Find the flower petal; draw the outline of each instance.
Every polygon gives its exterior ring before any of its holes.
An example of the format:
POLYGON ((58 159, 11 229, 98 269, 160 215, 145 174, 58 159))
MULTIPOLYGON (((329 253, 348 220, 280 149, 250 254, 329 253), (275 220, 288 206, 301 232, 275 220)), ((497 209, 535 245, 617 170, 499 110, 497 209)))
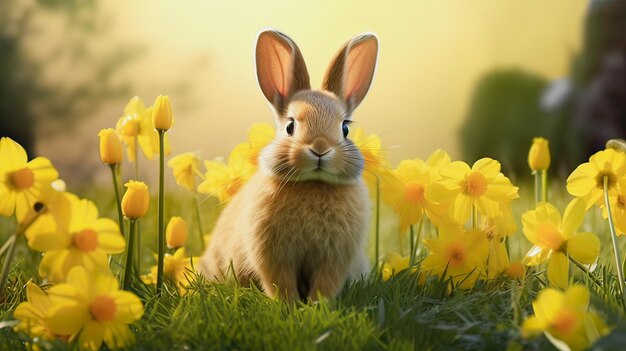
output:
POLYGON ((590 163, 583 163, 576 168, 570 175, 567 180, 567 184, 566 187, 568 192, 572 195, 578 197, 582 197, 587 195, 594 190, 596 186, 596 182, 595 178, 598 172, 590 163))
POLYGON ((50 309, 47 317, 45 320, 47 325, 52 333, 60 335, 72 335, 78 333, 83 326, 90 320, 90 316, 87 305, 69 302, 70 303, 56 304, 50 309))
POLYGON ((144 310, 141 300, 135 295, 129 292, 118 290, 108 294, 114 299, 116 306, 116 311, 115 322, 126 324, 132 323, 139 319, 143 316, 144 310))
POLYGON ((587 232, 582 232, 574 235, 567 241, 566 252, 573 258, 583 264, 591 264, 595 262, 599 255, 600 251, 600 240, 595 234, 587 232))
POLYGON ((575 198, 570 202, 565 210, 563 217, 561 229, 562 234, 566 239, 572 236, 575 232, 582 224, 584 219, 585 211, 585 204, 583 200, 579 198, 575 198))
POLYGON ((104 327, 103 323, 91 320, 86 323, 81 332, 78 341, 79 347, 82 349, 94 350, 95 351, 99 350, 103 340, 104 336, 104 327))
POLYGON ((566 288, 568 284, 569 272, 569 262, 567 257, 563 253, 559 252, 553 252, 549 260, 547 270, 548 279, 550 283, 554 286, 562 289, 566 288))
POLYGON ((496 177, 500 172, 501 166, 499 162, 493 159, 487 157, 477 160, 472 166, 471 170, 481 173, 488 181, 496 177))

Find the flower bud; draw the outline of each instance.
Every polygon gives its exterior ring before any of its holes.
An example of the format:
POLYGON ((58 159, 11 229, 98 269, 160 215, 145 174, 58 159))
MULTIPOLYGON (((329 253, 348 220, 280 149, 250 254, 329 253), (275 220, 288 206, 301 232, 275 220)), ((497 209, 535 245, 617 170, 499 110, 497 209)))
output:
POLYGON ((152 117, 154 128, 158 130, 169 130, 172 125, 172 113, 170 104, 168 96, 159 95, 156 100, 153 107, 152 112, 152 117))
POLYGON ((149 197, 148 188, 146 184, 140 181, 131 180, 124 185, 127 189, 122 199, 122 211, 125 217, 132 219, 138 219, 144 216, 148 210, 150 197, 149 197))
POLYGON ((100 156, 103 163, 107 165, 114 165, 122 163, 122 145, 120 140, 115 130, 111 128, 100 130, 98 135, 100 139, 100 156))
POLYGON ((184 247, 187 237, 187 226, 186 221, 182 218, 177 216, 173 216, 169 221, 166 230, 166 241, 168 248, 175 248, 184 247))
POLYGON ((546 170, 549 168, 551 159, 550 160, 549 144, 548 140, 541 137, 533 138, 533 143, 529 151, 528 158, 528 162, 530 169, 534 171, 541 170, 546 170))

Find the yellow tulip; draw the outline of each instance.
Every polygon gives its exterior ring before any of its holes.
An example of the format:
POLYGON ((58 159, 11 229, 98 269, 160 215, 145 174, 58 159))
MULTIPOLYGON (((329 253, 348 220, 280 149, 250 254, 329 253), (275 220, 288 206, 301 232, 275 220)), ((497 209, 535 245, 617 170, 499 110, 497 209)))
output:
POLYGON ((111 128, 100 130, 98 135, 100 139, 100 156, 103 163, 107 165, 114 165, 122 163, 122 145, 120 140, 115 130, 111 128))
POLYGON ((532 171, 545 170, 549 168, 551 160, 550 156, 549 147, 549 141, 546 139, 541 137, 533 138, 533 143, 530 148, 528 156, 528 162, 529 166, 532 171))
POLYGON ((183 218, 176 216, 171 217, 166 229, 166 243, 169 248, 175 248, 182 247, 186 244, 187 234, 188 230, 186 222, 183 218))
POLYGON ((125 217, 132 219, 138 219, 144 216, 148 210, 150 197, 149 197, 148 188, 146 184, 140 181, 131 180, 125 184, 127 190, 122 199, 122 211, 125 217))
POLYGON ((152 114, 153 124, 155 129, 160 130, 164 130, 166 131, 170 129, 172 125, 172 113, 170 104, 168 96, 159 95, 156 100, 153 107, 152 114))

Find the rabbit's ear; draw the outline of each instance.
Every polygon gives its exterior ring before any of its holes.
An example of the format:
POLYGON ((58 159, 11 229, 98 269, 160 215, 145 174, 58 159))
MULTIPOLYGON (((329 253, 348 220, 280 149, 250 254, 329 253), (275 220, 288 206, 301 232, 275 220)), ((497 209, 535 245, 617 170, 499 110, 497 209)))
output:
POLYGON ((274 107, 280 115, 283 111, 290 97, 296 92, 301 90, 310 89, 310 84, 308 72, 302 55, 298 47, 289 37, 284 34, 274 30, 266 30, 259 34, 256 45, 256 71, 259 84, 263 93, 266 98, 274 107))
POLYGON ((332 92, 344 101, 351 113, 361 102, 367 93, 373 79, 377 61, 378 47, 378 42, 377 37, 373 34, 364 34, 356 37, 349 41, 339 52, 332 62, 327 71, 323 82, 323 89, 332 92))

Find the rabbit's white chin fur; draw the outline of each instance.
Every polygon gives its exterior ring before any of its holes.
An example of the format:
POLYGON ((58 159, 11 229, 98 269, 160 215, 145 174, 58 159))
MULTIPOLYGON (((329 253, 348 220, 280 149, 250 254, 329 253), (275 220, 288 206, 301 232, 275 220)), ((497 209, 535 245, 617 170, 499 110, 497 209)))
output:
POLYGON ((311 171, 303 172, 298 178, 297 176, 298 181, 321 181, 326 183, 335 184, 350 184, 356 182, 358 178, 351 178, 349 179, 343 178, 336 174, 327 171, 322 169, 316 169, 311 171))

